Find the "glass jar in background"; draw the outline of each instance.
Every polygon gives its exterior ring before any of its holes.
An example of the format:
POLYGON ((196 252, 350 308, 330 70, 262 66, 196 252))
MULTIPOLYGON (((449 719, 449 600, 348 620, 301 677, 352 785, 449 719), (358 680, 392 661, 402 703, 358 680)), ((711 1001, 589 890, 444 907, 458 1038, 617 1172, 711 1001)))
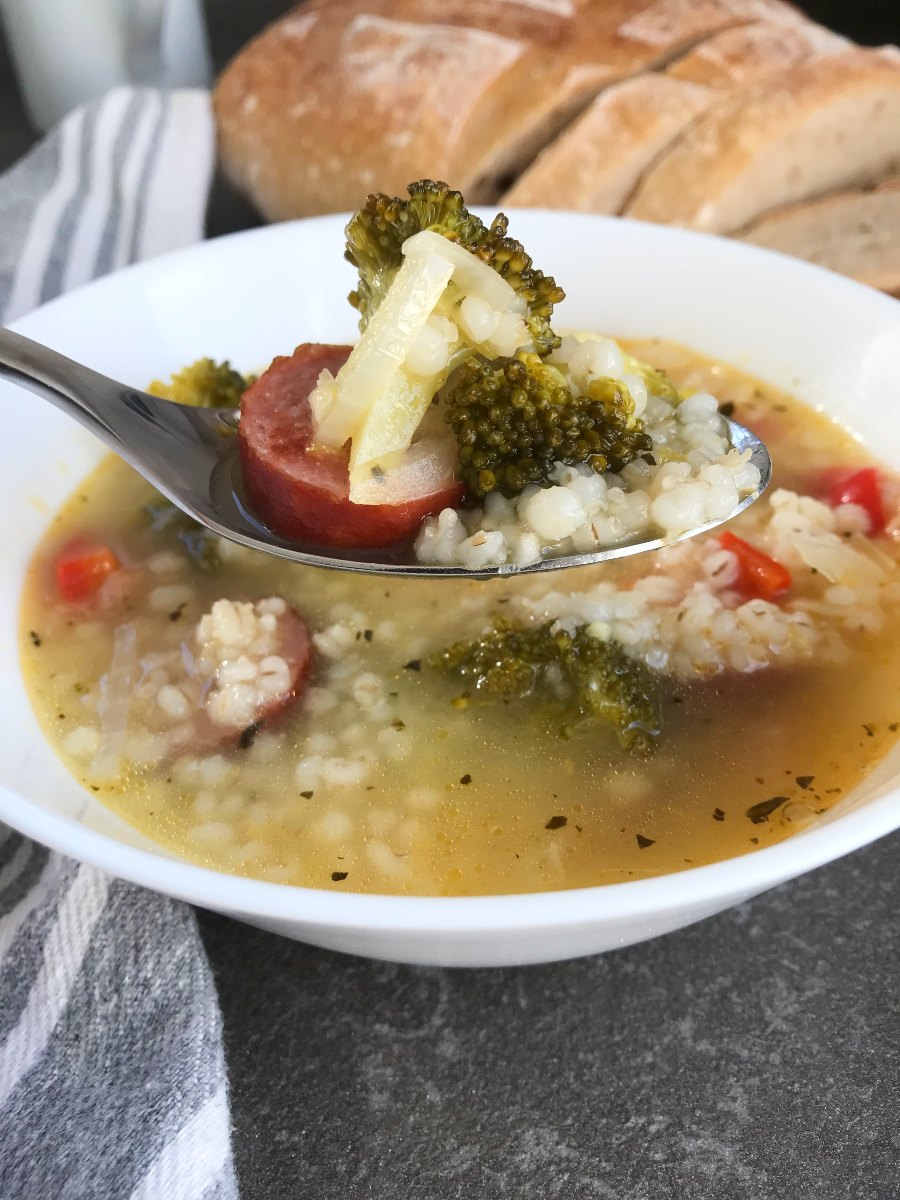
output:
POLYGON ((0 8, 25 107, 34 124, 46 131, 73 108, 117 85, 128 84, 167 88, 210 85, 211 65, 200 0, 0 0, 0 8))

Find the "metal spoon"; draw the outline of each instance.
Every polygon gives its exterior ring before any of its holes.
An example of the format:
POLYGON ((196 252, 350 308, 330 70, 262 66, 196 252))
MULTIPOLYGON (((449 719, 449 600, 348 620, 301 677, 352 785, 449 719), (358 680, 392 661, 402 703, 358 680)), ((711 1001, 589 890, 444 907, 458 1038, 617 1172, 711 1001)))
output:
POLYGON ((728 419, 731 444, 740 451, 749 450, 761 477, 759 488, 741 500, 731 513, 674 538, 634 542, 585 554, 543 559, 521 568, 509 563, 470 571, 458 566, 434 566, 411 562, 408 553, 328 549, 283 540, 257 521, 243 503, 235 435, 239 420, 239 410, 215 410, 182 406, 123 385, 19 334, 0 328, 0 376, 40 395, 81 423, 188 515, 217 534, 248 547, 306 565, 364 573, 411 576, 462 576, 482 578, 555 570, 596 563, 660 549, 667 545, 705 532, 741 513, 763 493, 771 477, 771 461, 765 446, 751 431, 728 419))

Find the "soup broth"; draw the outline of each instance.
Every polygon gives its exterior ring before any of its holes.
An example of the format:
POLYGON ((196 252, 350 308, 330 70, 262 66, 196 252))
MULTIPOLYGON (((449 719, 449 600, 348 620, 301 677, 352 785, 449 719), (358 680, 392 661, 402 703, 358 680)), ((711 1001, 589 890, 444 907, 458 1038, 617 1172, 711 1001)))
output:
MULTIPOLYGON (((898 593, 893 542, 840 530, 882 573, 855 596, 802 562, 792 564, 792 591, 775 613, 747 611, 741 638, 727 643, 737 601, 726 596, 726 620, 710 609, 708 636, 697 615, 715 585, 715 537, 621 563, 540 577, 490 581, 387 579, 318 571, 225 545, 199 555, 184 522, 148 511, 159 498, 125 463, 105 460, 54 520, 30 571, 22 604, 22 659, 32 701, 48 739, 78 779, 125 820, 184 858, 227 872, 315 887, 382 893, 473 895, 580 887, 678 871, 769 846, 814 820, 857 784, 896 736, 900 719, 900 649, 880 622, 898 593), (604 589, 615 588, 613 625, 660 675, 663 732, 653 756, 635 759, 606 727, 567 718, 562 704, 546 706, 530 698, 490 702, 427 662, 452 641, 476 635, 494 620, 591 619, 604 589), (239 739, 201 746, 185 740, 189 717, 164 707, 160 695, 191 651, 196 625, 217 600, 255 601, 274 596, 288 601, 310 627, 315 649, 308 690, 282 719, 243 730, 239 739), (100 612, 60 604, 53 569, 61 548, 83 534, 114 547, 130 585, 118 602, 100 612), (136 654, 125 690, 114 695, 116 638, 130 628, 136 654), (682 580, 679 595, 663 596, 670 574, 682 580), (629 615, 628 596, 646 605, 629 615), (758 658, 760 643, 772 648, 765 663, 758 658)), ((847 433, 790 397, 676 346, 653 341, 628 348, 669 371, 681 388, 712 390, 767 441, 775 463, 774 487, 807 494, 825 470, 872 461, 847 433)), ((774 502, 766 497, 730 527, 749 541, 769 528, 774 502)))

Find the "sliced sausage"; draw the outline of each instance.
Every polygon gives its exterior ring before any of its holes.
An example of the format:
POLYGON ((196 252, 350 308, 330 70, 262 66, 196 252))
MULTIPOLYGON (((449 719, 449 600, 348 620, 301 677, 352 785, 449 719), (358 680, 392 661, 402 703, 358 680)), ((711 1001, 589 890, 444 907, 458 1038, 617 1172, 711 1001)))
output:
POLYGON ((203 700, 192 722, 189 743, 177 749, 203 753, 239 746, 248 747, 261 729, 279 721, 302 698, 313 664, 313 647, 307 626, 295 610, 277 597, 252 603, 219 600, 198 625, 193 674, 203 683, 203 700))
POLYGON ((381 548, 394 546, 412 537, 424 517, 461 502, 462 488, 457 486, 397 504, 355 504, 349 498, 349 451, 345 448, 338 451, 311 450, 312 420, 309 396, 324 369, 335 375, 350 354, 350 347, 321 344, 303 344, 289 357, 277 357, 269 369, 249 388, 242 399, 239 437, 240 457, 247 497, 254 511, 273 532, 293 540, 311 542, 321 546, 352 548, 381 548))

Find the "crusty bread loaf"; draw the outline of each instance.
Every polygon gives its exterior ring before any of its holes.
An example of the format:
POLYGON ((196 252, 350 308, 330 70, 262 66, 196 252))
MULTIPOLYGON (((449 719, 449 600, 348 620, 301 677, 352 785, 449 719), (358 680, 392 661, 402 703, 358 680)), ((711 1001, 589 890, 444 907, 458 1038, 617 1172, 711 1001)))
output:
POLYGON ((556 207, 603 213, 620 213, 653 161, 676 140, 686 127, 719 98, 720 91, 782 72, 817 54, 835 53, 847 46, 846 40, 805 21, 794 25, 759 23, 728 29, 705 41, 670 66, 665 74, 647 73, 605 89, 571 125, 536 158, 501 199, 508 205, 556 207))
POLYGON ((400 191, 408 180, 429 175, 449 179, 473 201, 495 200, 508 176, 515 173, 607 84, 665 62, 720 29, 762 18, 790 26, 802 18, 778 0, 511 0, 334 0, 300 9, 272 25, 242 51, 221 76, 214 95, 222 166, 236 185, 271 219, 356 207, 369 190, 400 191))
POLYGON ((795 205, 770 215, 754 225, 741 236, 743 241, 793 255, 852 277, 888 292, 900 293, 900 175, 885 182, 873 191, 838 194, 823 200, 795 205))
POLYGON ((777 77, 756 82, 729 95, 691 125, 671 150, 647 174, 626 210, 627 215, 714 232, 739 231, 768 210, 844 188, 868 186, 900 168, 900 60, 887 54, 855 48, 824 58, 814 58, 777 77))
POLYGON ((747 241, 796 254, 892 291, 900 291, 900 183, 877 183, 900 169, 900 54, 853 47, 780 0, 311 0, 261 33, 223 73, 214 94, 222 166, 233 181, 271 220, 353 208, 372 190, 401 193, 409 180, 428 176, 448 179, 469 201, 614 213, 742 236, 747 241))

